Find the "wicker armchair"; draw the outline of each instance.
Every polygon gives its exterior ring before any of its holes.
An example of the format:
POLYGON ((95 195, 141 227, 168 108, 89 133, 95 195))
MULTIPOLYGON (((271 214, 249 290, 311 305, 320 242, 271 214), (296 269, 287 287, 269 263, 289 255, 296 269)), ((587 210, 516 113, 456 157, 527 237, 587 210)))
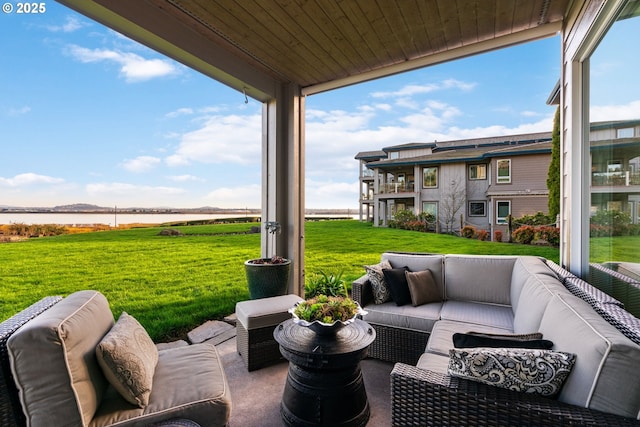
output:
POLYGON ((569 425, 580 426, 615 426, 640 425, 637 420, 592 410, 559 402, 555 400, 534 395, 512 391, 475 382, 436 373, 397 362, 391 374, 391 395, 392 425, 405 427, 414 426, 561 426, 569 425))

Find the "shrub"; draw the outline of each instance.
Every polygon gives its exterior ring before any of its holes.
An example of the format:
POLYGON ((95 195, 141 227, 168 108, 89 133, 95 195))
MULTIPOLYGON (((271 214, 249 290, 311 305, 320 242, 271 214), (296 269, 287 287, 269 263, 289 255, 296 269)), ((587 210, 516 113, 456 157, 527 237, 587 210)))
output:
POLYGON ((515 224, 524 225, 540 226, 543 225, 555 224, 555 218, 552 218, 542 212, 538 212, 534 215, 525 215, 519 218, 514 218, 513 221, 515 224))
POLYGON ((498 242, 502 242, 502 238, 503 234, 502 231, 498 230, 495 230, 494 233, 494 241, 498 242))
MULTIPOLYGON (((591 217, 591 225, 594 225, 604 227, 604 229, 597 229, 598 233, 604 233, 607 228, 610 230, 611 236, 617 236, 628 235, 632 233, 631 224, 631 217, 628 213, 615 210, 600 210, 591 217)), ((606 235, 608 234, 600 234, 600 236, 606 235)))
POLYGON ((465 226, 461 229, 461 236, 467 238, 473 238, 476 234, 476 228, 472 226, 469 225, 465 226))
POLYGON ((555 227, 547 226, 540 226, 535 229, 534 239, 539 240, 543 240, 554 246, 558 246, 560 241, 560 232, 559 228, 555 227))
POLYGON ((477 231, 476 236, 478 240, 484 241, 488 240, 489 234, 487 230, 482 229, 477 231))
POLYGON ((318 273, 311 277, 305 285, 305 298, 313 298, 319 295, 324 295, 338 297, 348 297, 346 283, 342 278, 342 272, 338 273, 330 273, 328 274, 321 270, 318 273))
POLYGON ((413 211, 406 209, 404 210, 399 210, 394 214, 393 218, 389 223, 389 227, 394 228, 406 229, 406 227, 409 222, 416 221, 417 217, 413 211))
POLYGON ((533 240, 535 235, 535 230, 533 226, 528 225, 524 225, 513 231, 512 236, 514 240, 519 243, 525 244, 529 244, 533 240))

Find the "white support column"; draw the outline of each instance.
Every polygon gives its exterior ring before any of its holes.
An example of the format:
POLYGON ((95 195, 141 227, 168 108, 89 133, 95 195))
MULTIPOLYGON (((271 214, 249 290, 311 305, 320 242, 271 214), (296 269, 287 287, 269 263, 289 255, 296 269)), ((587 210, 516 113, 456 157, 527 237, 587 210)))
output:
POLYGON ((304 196, 304 99, 300 94, 300 87, 293 85, 284 85, 280 89, 276 98, 263 104, 262 193, 262 223, 277 221, 281 227, 279 233, 271 234, 262 226, 261 252, 263 257, 279 255, 292 260, 289 288, 289 292, 302 296, 304 292, 304 223, 305 219, 304 196))

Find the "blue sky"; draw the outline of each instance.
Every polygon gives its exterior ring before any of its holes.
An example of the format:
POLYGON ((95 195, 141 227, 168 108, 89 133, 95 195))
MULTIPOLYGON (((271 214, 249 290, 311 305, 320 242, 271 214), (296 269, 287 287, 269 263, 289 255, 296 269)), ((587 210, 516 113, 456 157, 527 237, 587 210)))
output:
MULTIPOLYGON (((0 140, 0 206, 51 206, 75 203, 90 203, 103 206, 256 208, 260 206, 261 104, 237 92, 104 27, 52 1, 46 1, 46 12, 39 15, 0 14, 0 140)), ((308 208, 358 208, 358 165, 354 157, 356 153, 409 142, 460 139, 551 130, 555 108, 544 103, 560 74, 560 40, 556 37, 308 97, 307 102, 306 191, 308 208)))

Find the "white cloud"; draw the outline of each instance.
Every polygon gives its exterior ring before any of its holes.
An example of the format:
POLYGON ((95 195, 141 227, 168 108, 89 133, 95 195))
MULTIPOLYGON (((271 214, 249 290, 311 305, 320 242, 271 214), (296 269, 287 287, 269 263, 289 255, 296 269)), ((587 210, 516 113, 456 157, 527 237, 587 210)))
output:
POLYGON ((222 187, 208 193, 206 197, 207 203, 222 208, 241 208, 245 207, 254 208, 261 206, 261 185, 257 184, 251 184, 249 185, 234 187, 222 187))
POLYGON ((71 56, 84 63, 91 63, 104 61, 117 63, 121 66, 120 73, 124 77, 127 82, 135 82, 144 81, 159 77, 174 75, 178 73, 178 69, 173 63, 168 60, 158 59, 146 59, 134 53, 129 53, 106 49, 90 49, 75 45, 70 45, 67 50, 71 56))
POLYGON ((402 98, 411 97, 415 95, 424 94, 447 89, 459 89, 465 91, 473 90, 477 83, 465 82, 454 79, 447 79, 438 83, 434 83, 419 85, 414 84, 405 86, 396 91, 380 91, 371 93, 371 96, 375 98, 387 98, 391 97, 393 98, 398 97, 402 98))
POLYGON ((14 108, 10 108, 8 111, 8 115, 12 117, 20 116, 26 114, 28 114, 31 110, 32 109, 28 106, 21 106, 23 107, 14 108))
POLYGON ((592 106, 590 109, 590 119, 592 122, 616 120, 634 120, 640 117, 640 100, 632 101, 626 104, 616 105, 612 105, 592 106))
POLYGON ((180 116, 189 115, 193 114, 194 110, 191 108, 180 108, 176 110, 171 112, 170 112, 165 115, 165 117, 170 118, 175 118, 180 116))
POLYGON ((261 155, 262 120, 260 114, 241 116, 242 115, 211 116, 206 119, 201 128, 187 133, 182 136, 180 143, 174 154, 169 156, 165 160, 169 166, 181 166, 196 162, 211 164, 224 163, 230 163, 243 165, 260 163, 261 155))
POLYGON ((134 159, 128 159, 122 162, 121 165, 123 168, 131 172, 138 173, 146 172, 154 168, 161 163, 161 159, 156 157, 148 156, 140 156, 134 159))
POLYGON ((152 199, 159 196, 160 198, 172 195, 176 195, 185 193, 185 190, 181 188, 157 186, 137 185, 128 183, 115 182, 111 183, 92 183, 86 185, 86 191, 88 195, 101 197, 104 196, 131 196, 140 197, 141 194, 148 199, 152 199))
POLYGON ((204 182, 205 180, 192 175, 186 174, 184 175, 180 175, 168 176, 167 178, 172 181, 177 182, 190 182, 188 181, 195 182, 204 182))
POLYGON ((47 30, 54 32, 59 32, 70 33, 80 29, 89 25, 91 25, 83 21, 74 16, 67 16, 65 22, 60 25, 51 25, 47 26, 47 30))
POLYGON ((0 185, 10 187, 20 187, 32 185, 45 184, 51 185, 63 183, 65 179, 58 178, 32 173, 25 173, 16 175, 12 178, 6 178, 0 177, 0 185))
POLYGON ((332 181, 332 180, 323 181, 307 179, 305 191, 306 199, 306 207, 311 209, 327 207, 336 208, 353 208, 357 206, 357 202, 359 198, 357 181, 341 182, 332 181))

